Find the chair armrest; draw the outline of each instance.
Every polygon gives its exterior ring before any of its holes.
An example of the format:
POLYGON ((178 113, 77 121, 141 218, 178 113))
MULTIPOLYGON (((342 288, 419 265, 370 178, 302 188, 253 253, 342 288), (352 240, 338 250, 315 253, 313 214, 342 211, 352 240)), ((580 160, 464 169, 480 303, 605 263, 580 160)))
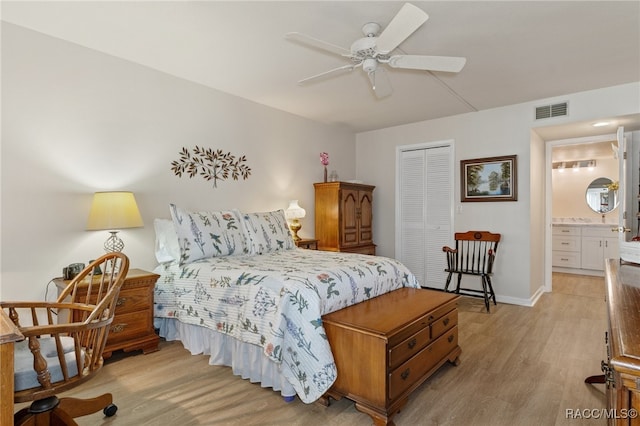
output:
POLYGON ((453 249, 447 246, 444 246, 442 249, 443 252, 450 253, 457 253, 457 250, 455 249, 453 249))
POLYGON ((39 302, 0 302, 0 309, 6 309, 10 318, 17 327, 25 334, 24 330, 36 329, 36 333, 42 334, 68 332, 72 331, 74 325, 78 326, 96 321, 94 313, 96 306, 79 303, 39 302), (69 314, 69 322, 63 323, 57 325, 54 319, 61 311, 69 314), (81 312, 85 318, 83 321, 70 322, 74 312, 81 312), (25 326, 21 325, 21 320, 26 323, 30 317, 31 325, 25 326))

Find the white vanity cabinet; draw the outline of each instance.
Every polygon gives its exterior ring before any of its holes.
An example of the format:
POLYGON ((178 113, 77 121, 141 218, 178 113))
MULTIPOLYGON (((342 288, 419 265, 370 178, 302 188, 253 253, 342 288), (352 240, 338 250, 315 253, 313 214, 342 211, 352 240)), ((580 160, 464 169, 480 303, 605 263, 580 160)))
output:
POLYGON ((601 275, 604 270, 605 258, 619 258, 618 241, 618 235, 610 230, 616 225, 586 224, 554 224, 552 228, 552 264, 554 271, 592 275, 601 275))
POLYGON ((573 268, 581 268, 581 226, 559 225, 553 225, 552 248, 552 264, 554 267, 573 268))
POLYGON ((582 269, 587 269, 600 271, 604 270, 605 259, 610 258, 619 258, 618 243, 618 234, 611 231, 612 226, 600 226, 596 227, 590 226, 585 226, 582 230, 581 265, 582 269))

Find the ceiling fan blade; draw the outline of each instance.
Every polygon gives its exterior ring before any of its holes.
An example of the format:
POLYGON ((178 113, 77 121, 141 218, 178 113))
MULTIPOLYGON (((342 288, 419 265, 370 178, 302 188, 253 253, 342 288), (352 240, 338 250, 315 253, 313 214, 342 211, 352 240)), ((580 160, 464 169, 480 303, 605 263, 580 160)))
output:
POLYGON ((412 55, 394 55, 388 60, 389 67, 398 68, 433 71, 452 72, 460 72, 466 63, 466 58, 462 57, 434 56, 412 55))
POLYGON ((424 23, 428 18, 428 14, 410 3, 406 3, 387 26, 378 38, 376 43, 378 52, 382 54, 388 54, 398 46, 424 23))
POLYGON ((295 32, 292 32, 285 34, 285 38, 308 46, 320 49, 326 51, 343 56, 350 56, 350 50, 312 37, 301 33, 295 32))
POLYGON ((314 75, 298 81, 298 84, 305 84, 314 80, 324 78, 328 78, 336 74, 342 73, 344 71, 351 71, 357 66, 353 64, 349 64, 333 69, 329 70, 319 74, 314 75))
POLYGON ((389 78, 387 74, 382 67, 378 67, 377 69, 369 73, 368 76, 375 94, 377 98, 381 99, 391 95, 393 91, 389 78))

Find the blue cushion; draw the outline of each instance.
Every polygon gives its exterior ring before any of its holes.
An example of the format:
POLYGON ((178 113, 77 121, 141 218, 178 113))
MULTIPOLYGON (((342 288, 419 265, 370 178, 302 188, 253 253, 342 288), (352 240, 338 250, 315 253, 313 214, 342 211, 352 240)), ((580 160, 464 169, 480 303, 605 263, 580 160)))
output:
MULTIPOLYGON (((14 357, 14 387, 15 391, 19 391, 36 387, 40 387, 35 370, 33 368, 33 355, 28 346, 28 342, 26 339, 15 344, 14 357)), ((50 337, 43 337, 39 339, 42 355, 44 356, 51 376, 51 382, 54 383, 63 380, 62 370, 58 358, 54 339, 50 337)), ((73 338, 65 336, 60 338, 62 345, 69 376, 72 377, 78 375, 78 370, 76 365, 73 338)))

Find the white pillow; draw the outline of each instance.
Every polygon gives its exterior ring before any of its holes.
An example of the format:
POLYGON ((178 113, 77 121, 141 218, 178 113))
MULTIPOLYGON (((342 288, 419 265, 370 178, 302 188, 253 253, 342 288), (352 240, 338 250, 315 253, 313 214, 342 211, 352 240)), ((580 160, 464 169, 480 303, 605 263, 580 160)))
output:
POLYGON ((173 221, 169 219, 164 219, 156 218, 154 221, 154 226, 156 238, 155 241, 155 252, 156 258, 159 263, 164 263, 176 261, 180 259, 180 248, 177 235, 173 221))
POLYGON ((180 249, 180 264, 182 265, 199 259, 232 255, 240 255, 248 253, 245 232, 242 225, 242 219, 239 211, 234 210, 207 212, 187 212, 171 203, 170 208, 172 218, 177 235, 180 249))
POLYGON ((283 210, 276 211, 267 212, 247 213, 243 214, 243 222, 247 235, 249 251, 252 254, 261 254, 281 250, 287 250, 296 248, 288 225, 283 210))

